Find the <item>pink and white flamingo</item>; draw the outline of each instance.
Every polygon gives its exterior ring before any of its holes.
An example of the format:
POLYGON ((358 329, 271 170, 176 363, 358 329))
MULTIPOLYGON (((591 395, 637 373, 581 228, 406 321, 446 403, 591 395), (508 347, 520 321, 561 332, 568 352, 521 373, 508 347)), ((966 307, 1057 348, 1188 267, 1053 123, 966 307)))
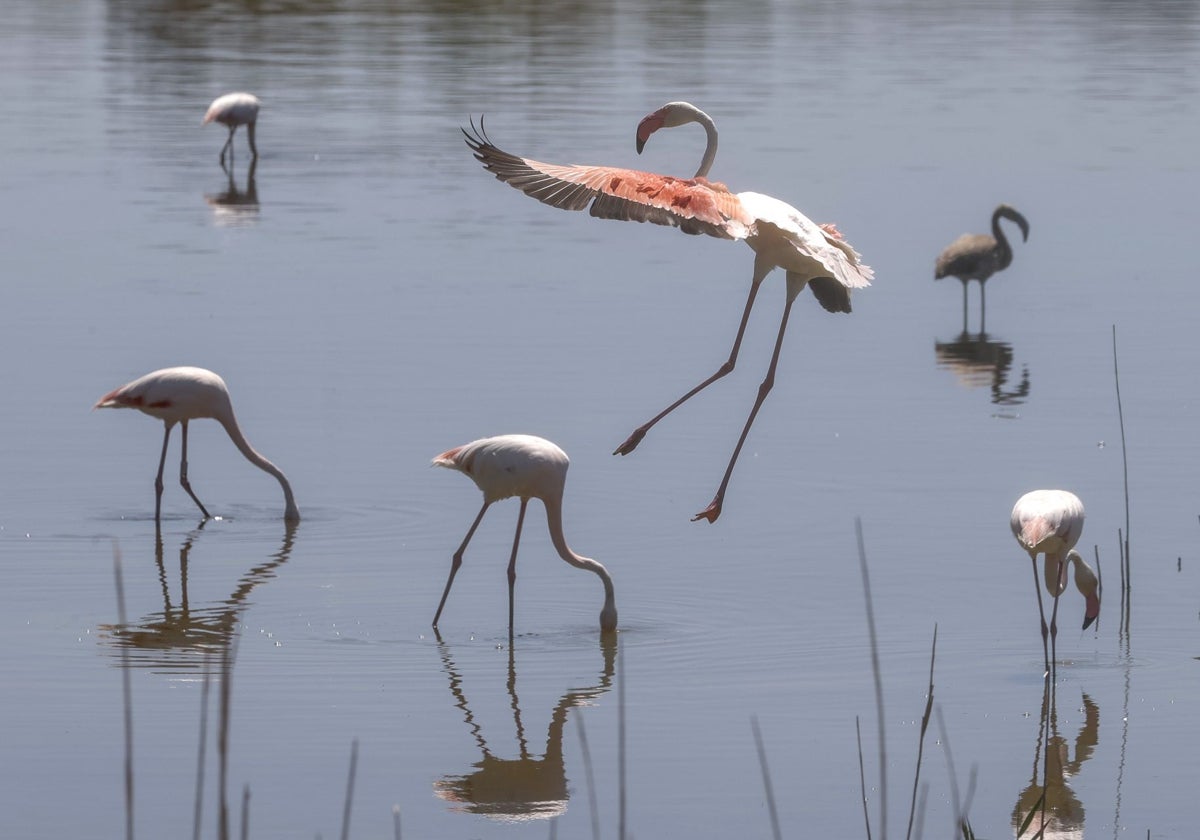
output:
POLYGON ((222 425, 237 448, 251 463, 275 477, 282 487, 285 499, 285 520, 298 521, 300 517, 289 482, 281 470, 250 446, 237 424, 226 384, 215 372, 195 367, 172 367, 151 372, 102 396, 93 408, 133 408, 163 421, 165 428, 162 450, 155 483, 156 495, 155 522, 160 519, 164 467, 171 431, 177 423, 181 425, 182 445, 180 468, 180 483, 199 508, 206 520, 211 516, 191 488, 187 474, 187 437, 189 420, 212 417, 222 425))
POLYGON ((226 150, 230 152, 231 163, 233 158, 232 143, 237 126, 245 125, 248 142, 253 158, 257 159, 258 155, 255 142, 255 126, 261 102, 254 94, 243 92, 234 92, 219 97, 212 102, 203 119, 202 126, 214 121, 229 127, 229 134, 220 154, 220 164, 224 167, 226 150))
POLYGON ((436 627, 466 549, 488 508, 496 501, 513 497, 520 497, 520 507, 508 570, 509 632, 513 631, 514 593, 517 554, 526 508, 530 498, 538 498, 543 502, 552 543, 563 560, 575 567, 596 573, 603 583, 606 598, 599 617, 602 631, 608 632, 617 629, 617 613, 612 578, 601 563, 573 552, 565 541, 562 523, 562 501, 569 459, 563 450, 548 440, 530 435, 501 435, 477 440, 442 453, 433 460, 434 465, 459 471, 471 478, 483 493, 483 505, 453 557, 450 572, 432 624, 436 627))
POLYGON ((1035 490, 1020 497, 1012 510, 1010 522, 1014 536, 1031 557, 1040 617, 1046 668, 1050 672, 1057 630, 1056 621, 1059 597, 1066 587, 1066 565, 1074 563, 1076 587, 1085 598, 1085 616, 1082 627, 1086 630, 1099 615, 1100 607, 1097 575, 1074 548, 1081 534, 1085 517, 1084 505, 1075 494, 1062 490, 1035 490), (1036 558, 1039 553, 1044 554, 1044 585, 1055 599, 1050 624, 1047 628, 1038 577, 1036 558), (1046 649, 1049 634, 1050 648, 1046 649))
POLYGON ((705 128, 708 143, 695 177, 687 179, 614 167, 548 164, 506 153, 491 143, 482 127, 462 130, 476 158, 500 180, 553 207, 570 210, 590 209, 591 216, 679 227, 683 232, 745 242, 756 252, 750 290, 729 357, 717 371, 637 429, 613 453, 628 455, 655 424, 696 394, 734 369, 745 328, 762 280, 778 266, 786 271, 786 300, 771 361, 712 504, 692 518, 717 521, 733 469, 759 409, 773 385, 778 359, 792 304, 807 285, 820 303, 829 312, 851 312, 850 290, 867 286, 873 274, 833 225, 817 225, 793 207, 777 199, 754 192, 732 193, 722 184, 706 180, 717 151, 717 132, 712 118, 687 102, 670 102, 642 119, 636 134, 638 153, 655 130, 697 122, 705 128))

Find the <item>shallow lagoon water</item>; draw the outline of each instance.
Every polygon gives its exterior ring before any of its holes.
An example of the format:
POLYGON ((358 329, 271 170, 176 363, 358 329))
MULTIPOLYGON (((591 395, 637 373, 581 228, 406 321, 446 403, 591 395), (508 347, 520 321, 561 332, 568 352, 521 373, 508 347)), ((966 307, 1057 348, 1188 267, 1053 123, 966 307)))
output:
MULTIPOLYGON (((551 812, 563 837, 588 834, 591 820, 578 724, 585 724, 603 835, 616 836, 618 684, 623 685, 628 731, 627 824, 635 835, 740 836, 770 831, 749 718, 762 725, 785 836, 850 836, 861 832, 853 717, 861 715, 873 778, 875 713, 853 522, 862 518, 879 626, 888 729, 891 831, 902 826, 934 626, 939 630, 936 691, 959 772, 979 767, 970 820, 983 836, 1009 834, 1040 754, 1041 656, 1028 562, 1007 531, 1008 509, 1025 489, 1067 486, 1086 501, 1085 556, 1098 544, 1107 593, 1099 626, 1080 635, 1081 604, 1072 589, 1063 600, 1055 725, 1065 750, 1061 834, 1186 836, 1194 822, 1198 506, 1195 296, 1185 267, 1197 186, 1197 10, 1194 3, 842 4, 620 4, 600 12, 581 4, 211 6, 79 3, 66 10, 18 1, 0 35, 6 120, 0 128, 6 410, 0 414, 0 556, 5 575, 0 732, 10 767, 0 800, 4 836, 112 837, 124 828, 121 649, 130 652, 138 834, 178 834, 191 827, 205 652, 237 647, 230 694, 229 801, 249 785, 251 837, 333 836, 339 830, 351 741, 360 742, 352 835, 390 836, 394 803, 410 836, 544 836, 551 812), (608 163, 690 175, 704 145, 700 131, 660 132, 638 158, 632 131, 645 112, 679 97, 707 109, 722 132, 714 178, 774 195, 842 229, 877 273, 845 318, 798 300, 775 387, 752 432, 718 524, 688 522, 710 499, 767 363, 783 297, 781 276, 766 281, 735 372, 659 426, 625 459, 609 454, 631 429, 725 359, 751 270, 746 246, 551 210, 494 181, 468 154, 457 128, 481 113, 500 147, 546 161, 608 163), (616 653, 598 637, 599 586, 556 559, 534 504, 519 563, 516 644, 508 647, 504 571, 517 505, 497 505, 477 534, 444 613, 440 643, 428 627, 453 553, 480 502, 468 480, 427 466, 434 454, 479 436, 513 431, 545 435, 572 456, 565 514, 569 542, 613 571, 622 620, 616 653), (160 424, 134 413, 88 412, 98 395, 151 369, 197 363, 225 376, 247 438, 289 474, 305 519, 289 533, 274 480, 245 463, 215 424, 192 424, 190 478, 219 518, 199 528, 192 502, 169 480, 160 542, 151 516, 160 424), (939 348, 980 331, 976 286, 965 329, 958 283, 931 281, 935 254, 962 231, 982 231, 1000 200, 1017 206, 1033 226, 1010 268, 989 282, 984 358, 965 377, 939 348), (231 182, 215 161, 225 130, 198 125, 209 100, 237 88, 263 97, 253 186, 240 132, 231 182), (1116 324, 1128 440, 1133 586, 1130 634, 1120 635, 1115 551, 1125 515, 1111 352, 1116 324), (129 633, 114 635, 113 543, 122 554, 129 633), (499 809, 491 779, 537 778, 499 809)), ((929 741, 927 837, 949 828, 952 810, 943 753, 929 741)), ((216 833, 217 760, 210 744, 202 829, 216 833)))

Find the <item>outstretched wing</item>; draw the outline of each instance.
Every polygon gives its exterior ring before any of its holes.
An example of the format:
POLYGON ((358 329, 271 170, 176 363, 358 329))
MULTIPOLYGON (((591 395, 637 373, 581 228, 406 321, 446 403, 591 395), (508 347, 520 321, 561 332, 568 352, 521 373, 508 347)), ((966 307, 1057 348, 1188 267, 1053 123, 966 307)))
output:
POLYGON ((684 179, 616 167, 547 164, 508 153, 493 145, 484 131, 482 121, 477 129, 472 120, 470 132, 462 128, 467 143, 477 160, 498 179, 551 206, 569 210, 582 210, 590 206, 590 215, 601 218, 643 222, 676 227, 689 234, 704 234, 725 239, 743 239, 752 234, 752 221, 736 196, 720 185, 701 179, 684 179))

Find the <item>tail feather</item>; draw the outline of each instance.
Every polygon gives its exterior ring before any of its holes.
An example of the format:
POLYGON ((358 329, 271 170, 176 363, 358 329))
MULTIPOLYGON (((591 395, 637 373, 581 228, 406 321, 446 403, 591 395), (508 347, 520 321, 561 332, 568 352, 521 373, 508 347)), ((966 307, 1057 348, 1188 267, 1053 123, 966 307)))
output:
POLYGON ((140 406, 143 401, 142 396, 132 397, 132 398, 122 393, 123 388, 118 388, 102 396, 94 405, 92 409, 101 408, 135 408, 140 406))
POLYGON ((457 470, 463 469, 463 464, 459 462, 458 458, 462 450, 466 448, 465 444, 442 453, 432 460, 431 465, 457 470))
POLYGON ((444 467, 448 469, 456 469, 461 473, 466 473, 470 476, 470 467, 475 460, 473 452, 463 451, 469 449, 470 443, 447 450, 432 460, 432 467, 444 467))

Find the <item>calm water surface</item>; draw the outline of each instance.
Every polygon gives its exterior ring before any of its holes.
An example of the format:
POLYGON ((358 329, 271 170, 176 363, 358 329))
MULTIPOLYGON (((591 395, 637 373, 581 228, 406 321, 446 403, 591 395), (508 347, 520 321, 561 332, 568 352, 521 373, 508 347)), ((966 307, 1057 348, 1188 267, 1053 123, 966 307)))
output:
MULTIPOLYGON (((0 413, 0 665, 5 784, 0 785, 0 836, 112 838, 124 830, 121 657, 128 656, 134 726, 135 819, 139 836, 184 836, 192 827, 205 670, 233 655, 224 716, 216 682, 209 695, 202 834, 216 834, 222 794, 236 819, 248 785, 252 838, 338 835, 352 741, 360 743, 351 835, 389 837, 397 804, 407 837, 523 837, 591 835, 587 767, 592 768, 602 836, 617 836, 619 691, 628 721, 628 827, 639 837, 768 836, 770 826, 749 719, 760 719, 786 837, 862 837, 853 719, 862 716, 868 778, 878 780, 878 736, 853 521, 861 515, 872 572, 885 688, 891 830, 903 827, 934 624, 939 634, 935 687, 962 790, 978 768, 970 819, 981 836, 1010 836, 1049 772, 1050 835, 1185 837, 1196 826, 1200 412, 1195 294, 1188 257, 1196 220, 1200 11, 1195 3, 654 3, 513 3, 49 4, 15 0, 0 33, 0 223, 5 410, 0 413), (877 273, 850 316, 827 316, 806 294, 796 306, 776 385, 749 439, 717 525, 688 522, 709 501, 766 366, 783 300, 780 276, 765 285, 735 372, 656 428, 629 458, 609 454, 631 429, 726 358, 753 261, 745 246, 554 211, 494 182, 468 154, 457 128, 481 112, 500 147, 543 160, 615 164, 690 175, 704 147, 698 128, 660 133, 638 158, 632 132, 642 115, 671 99, 690 99, 716 117, 722 137, 714 178, 777 196, 840 226, 877 273), (598 637, 599 585, 556 559, 534 505, 521 556, 515 646, 507 643, 504 573, 517 504, 497 505, 475 537, 435 638, 428 627, 450 560, 480 502, 469 480, 427 467, 433 454, 480 436, 513 431, 545 435, 571 453, 565 523, 573 547, 608 564, 616 583, 622 630, 615 646, 598 637), (218 518, 203 525, 172 477, 160 537, 151 516, 160 426, 141 414, 88 411, 100 394, 147 371, 176 363, 210 367, 226 377, 246 436, 290 476, 305 520, 287 530, 275 481, 246 464, 215 423, 192 426, 190 479, 218 518), (1054 712, 1044 733, 1041 656, 1028 564, 1006 527, 1011 504, 1026 489, 1072 488, 1088 505, 1085 556, 1099 551, 1107 592, 1102 621, 1081 635, 1078 594, 1065 595, 1054 712), (962 231, 983 231, 997 202, 1019 207, 1033 227, 1008 270, 992 280, 983 324, 974 285, 964 325, 959 284, 931 282, 934 256, 962 231), (264 99, 253 178, 240 131, 231 175, 216 165, 225 130, 199 123, 214 96, 244 88, 264 99), (1126 519, 1111 352, 1116 324, 1128 439, 1133 585, 1130 633, 1120 634, 1116 549, 1126 519), (122 554, 128 629, 120 630, 112 576, 113 541, 122 554), (224 792, 215 740, 223 721, 229 744, 224 792)), ((945 752, 928 739, 925 836, 943 836, 954 815, 945 752)))

